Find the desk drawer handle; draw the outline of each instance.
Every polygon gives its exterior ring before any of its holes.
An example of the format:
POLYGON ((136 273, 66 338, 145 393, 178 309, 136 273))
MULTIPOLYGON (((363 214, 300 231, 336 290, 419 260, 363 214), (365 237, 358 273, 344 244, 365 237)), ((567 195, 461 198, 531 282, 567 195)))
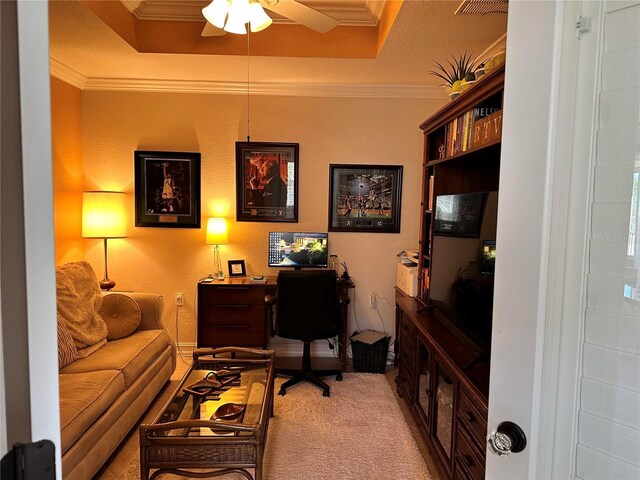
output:
POLYGON ((476 464, 475 463, 473 459, 470 455, 463 455, 463 458, 465 463, 467 467, 472 467, 476 464))
POLYGON ((216 307, 220 309, 245 309, 249 308, 249 304, 224 304, 222 305, 217 305, 216 307))
POLYGON ((475 415, 471 412, 470 411, 466 411, 465 414, 467 419, 469 423, 474 423, 477 419, 475 415))
POLYGON ((218 328, 221 329, 248 329, 251 327, 248 325, 234 325, 229 324, 225 325, 219 325, 218 328))

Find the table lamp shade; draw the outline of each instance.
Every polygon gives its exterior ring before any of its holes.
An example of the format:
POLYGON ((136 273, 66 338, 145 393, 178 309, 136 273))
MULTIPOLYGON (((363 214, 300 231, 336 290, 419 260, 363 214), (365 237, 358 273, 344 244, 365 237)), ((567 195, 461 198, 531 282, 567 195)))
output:
POLYGON ((226 223, 225 219, 221 218, 209 218, 207 224, 206 240, 205 241, 206 244, 217 245, 228 244, 228 236, 226 223))
POLYGON ((82 237, 87 238, 122 238, 126 236, 125 194, 122 192, 98 191, 92 191, 83 193, 82 232, 82 237))

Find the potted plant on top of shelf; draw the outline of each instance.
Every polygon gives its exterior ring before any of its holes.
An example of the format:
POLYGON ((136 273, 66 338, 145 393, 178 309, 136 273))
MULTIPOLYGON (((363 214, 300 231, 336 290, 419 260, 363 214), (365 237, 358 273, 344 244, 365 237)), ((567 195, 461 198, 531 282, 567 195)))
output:
POLYGON ((461 92, 471 87, 471 86, 476 79, 474 73, 475 61, 472 57, 472 55, 465 52, 457 57, 452 54, 452 60, 447 60, 448 67, 434 60, 437 70, 430 70, 428 73, 438 77, 446 82, 442 85, 450 88, 449 96, 451 100, 455 99, 461 92))

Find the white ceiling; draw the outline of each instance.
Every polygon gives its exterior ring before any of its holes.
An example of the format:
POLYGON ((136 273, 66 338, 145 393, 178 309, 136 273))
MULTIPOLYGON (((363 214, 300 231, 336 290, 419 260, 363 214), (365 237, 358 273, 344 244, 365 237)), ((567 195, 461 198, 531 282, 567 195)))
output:
MULTIPOLYGON (((461 1, 433 0, 405 0, 380 54, 377 59, 254 57, 227 55, 201 55, 146 53, 137 52, 83 5, 75 1, 50 1, 50 49, 53 73, 62 78, 66 77, 85 87, 137 82, 142 84, 186 82, 192 84, 218 82, 247 83, 248 63, 251 83, 273 84, 350 86, 354 89, 370 86, 391 85, 395 87, 435 87, 442 82, 426 72, 433 68, 434 59, 442 62, 453 53, 466 51, 480 54, 506 31, 506 15, 453 15, 461 1)), ((259 33, 251 37, 252 42, 259 42, 259 33)))

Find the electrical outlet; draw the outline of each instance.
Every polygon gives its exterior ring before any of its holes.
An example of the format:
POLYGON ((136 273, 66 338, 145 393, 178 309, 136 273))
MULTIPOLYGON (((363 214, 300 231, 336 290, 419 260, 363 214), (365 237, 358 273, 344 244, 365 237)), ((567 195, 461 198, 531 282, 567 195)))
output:
POLYGON ((370 303, 369 307, 372 308, 376 308, 377 304, 377 296, 375 292, 372 292, 370 295, 370 303))
POLYGON ((184 294, 182 293, 176 293, 175 296, 175 302, 176 306, 183 306, 184 304, 184 294))

